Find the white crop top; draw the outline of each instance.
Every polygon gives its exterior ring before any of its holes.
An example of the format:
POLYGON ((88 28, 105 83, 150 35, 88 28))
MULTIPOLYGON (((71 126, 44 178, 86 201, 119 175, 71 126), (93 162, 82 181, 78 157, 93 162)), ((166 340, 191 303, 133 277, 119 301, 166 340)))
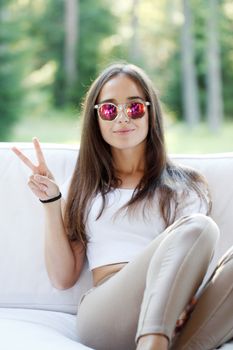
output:
MULTIPOLYGON (((102 199, 101 195, 97 195, 91 202, 90 209, 87 219, 86 228, 86 232, 88 240, 87 247, 87 257, 90 270, 105 265, 123 262, 129 262, 137 255, 157 236, 165 230, 165 224, 159 211, 158 198, 156 194, 154 199, 153 206, 150 210, 150 215, 147 214, 144 219, 142 211, 136 209, 135 214, 131 215, 127 214, 126 210, 122 210, 117 213, 120 208, 129 201, 133 193, 132 189, 116 189, 108 194, 105 208, 100 218, 96 220, 102 204, 102 199)), ((185 200, 178 204, 178 209, 176 219, 182 216, 197 213, 207 214, 207 207, 199 198, 195 192, 191 192, 185 200)), ((61 190, 64 198, 67 191, 67 184, 65 189, 61 190)))

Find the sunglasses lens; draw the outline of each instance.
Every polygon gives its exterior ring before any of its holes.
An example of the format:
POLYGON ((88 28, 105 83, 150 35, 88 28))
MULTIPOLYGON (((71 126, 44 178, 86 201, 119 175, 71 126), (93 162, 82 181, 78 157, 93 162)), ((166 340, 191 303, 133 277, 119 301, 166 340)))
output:
POLYGON ((138 102, 134 102, 127 105, 126 110, 128 117, 133 118, 131 119, 135 119, 142 118, 144 116, 145 112, 145 105, 142 103, 138 102))
POLYGON ((117 115, 117 107, 113 104, 109 103, 105 103, 100 106, 98 111, 99 113, 100 118, 104 120, 111 121, 115 119, 117 115))

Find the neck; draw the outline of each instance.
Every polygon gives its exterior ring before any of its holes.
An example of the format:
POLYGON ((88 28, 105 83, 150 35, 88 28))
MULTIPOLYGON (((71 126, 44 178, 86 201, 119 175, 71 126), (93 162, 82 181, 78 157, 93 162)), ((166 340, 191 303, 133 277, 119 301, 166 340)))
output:
POLYGON ((116 172, 120 177, 125 175, 132 176, 139 173, 143 176, 145 168, 145 147, 138 147, 135 149, 136 148, 132 149, 131 148, 122 150, 120 149, 112 149, 112 154, 114 162, 114 164, 116 172))

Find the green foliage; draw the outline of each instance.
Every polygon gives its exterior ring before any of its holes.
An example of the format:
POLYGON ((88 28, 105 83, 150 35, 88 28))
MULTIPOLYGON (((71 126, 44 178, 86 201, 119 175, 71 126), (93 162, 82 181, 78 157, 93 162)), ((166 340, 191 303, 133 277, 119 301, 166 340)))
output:
POLYGON ((99 67, 103 61, 108 61, 108 53, 106 56, 106 52, 102 52, 102 41, 114 34, 117 26, 117 19, 112 13, 108 6, 106 6, 106 1, 93 2, 92 0, 80 0, 80 23, 79 42, 77 55, 78 59, 78 80, 74 90, 72 98, 74 102, 79 103, 90 84, 97 74, 99 67))
POLYGON ((34 39, 32 69, 35 70, 39 69, 45 65, 48 61, 55 61, 57 66, 53 82, 48 86, 39 87, 43 90, 47 90, 52 93, 53 99, 53 104, 59 107, 63 106, 65 103, 64 88, 65 90, 64 65, 64 0, 46 0, 46 2, 42 1, 42 5, 38 8, 39 5, 35 2, 31 2, 31 6, 30 10, 31 20, 29 23, 28 36, 34 39))
MULTIPOLYGON (((182 26, 173 26, 173 30, 170 34, 170 40, 176 43, 173 51, 163 68, 162 72, 167 79, 166 84, 166 91, 163 97, 164 102, 175 115, 178 120, 183 120, 182 101, 182 68, 181 45, 181 34, 182 26)), ((204 113, 205 103, 205 55, 205 20, 203 17, 203 6, 192 6, 192 20, 193 24, 192 29, 193 41, 195 56, 195 62, 197 73, 197 78, 200 102, 201 102, 201 109, 204 113)))
MULTIPOLYGON (((208 4, 200 0, 191 0, 193 23, 193 32, 195 56, 195 61, 199 95, 199 99, 203 120, 205 117, 206 111, 207 89, 206 81, 207 69, 207 31, 206 33, 208 10, 208 4)), ((224 11, 224 6, 230 1, 222 1, 219 5, 219 11, 218 15, 219 19, 219 34, 221 50, 222 84, 223 89, 224 111, 226 116, 232 118, 233 116, 233 83, 233 39, 232 41, 233 24, 232 17, 227 16, 227 10, 224 11)), ((176 47, 166 63, 162 68, 162 74, 164 74, 166 81, 166 89, 163 98, 164 102, 168 105, 169 109, 175 112, 177 119, 182 119, 182 102, 181 79, 181 73, 180 38, 180 27, 174 28, 174 30, 170 35, 170 40, 177 43, 176 47)))
MULTIPOLYGON (((227 16, 227 10, 221 13, 220 24, 221 36, 220 34, 221 50, 222 77, 223 94, 224 102, 224 112, 227 117, 233 119, 233 97, 232 99, 233 93, 233 42, 232 38, 233 28, 233 12, 231 17, 227 16)), ((233 9, 233 4, 232 7, 233 9)))
POLYGON ((193 27, 194 43, 195 59, 197 78, 199 97, 200 109, 203 117, 206 112, 206 92, 207 84, 206 86, 207 63, 206 59, 207 49, 206 45, 207 37, 206 29, 207 25, 206 21, 207 9, 207 2, 201 2, 201 0, 197 0, 196 3, 193 0, 193 8, 192 6, 193 14, 193 27))
POLYGON ((38 17, 36 13, 36 5, 31 5, 34 10, 34 16, 31 25, 29 35, 37 39, 37 45, 35 51, 35 55, 36 59, 34 63, 35 68, 39 68, 51 60, 55 60, 57 67, 53 83, 49 87, 52 91, 55 106, 60 107, 70 103, 78 105, 91 81, 96 75, 100 62, 107 59, 101 52, 101 41, 114 33, 117 22, 115 17, 106 5, 106 1, 102 0, 95 2, 88 0, 79 0, 79 19, 78 36, 79 38, 76 55, 77 59, 77 69, 78 73, 75 85, 67 98, 65 91, 64 53, 65 40, 64 26, 60 24, 64 22, 64 0, 48 0, 44 8, 38 17))
POLYGON ((11 130, 12 125, 20 118, 21 113, 23 93, 21 84, 23 65, 23 56, 18 44, 20 37, 21 29, 16 19, 9 16, 10 6, 8 1, 8 4, 0 4, 0 141, 6 140, 11 130))
MULTIPOLYGON (((160 74, 166 79, 162 93, 162 99, 165 104, 172 114, 175 114, 177 120, 182 120, 182 100, 181 71, 181 54, 179 50, 175 50, 168 60, 165 64, 161 66, 160 74)), ((179 40, 178 33, 175 33, 177 42, 179 40)))
MULTIPOLYGON (((138 63, 149 73, 157 88, 161 91, 161 99, 165 104, 167 113, 173 115, 175 120, 182 120, 181 42, 180 35, 182 23, 182 12, 180 0, 169 1, 163 0, 156 2, 149 0, 144 0, 138 3, 137 9, 133 11, 133 2, 121 1, 115 3, 110 0, 76 0, 79 4, 79 18, 77 22, 78 36, 76 57, 77 73, 73 87, 67 93, 65 77, 65 29, 64 25, 65 9, 65 0, 1 0, 0 5, 0 140, 6 139, 11 127, 22 115, 32 114, 34 118, 45 113, 51 119, 51 111, 57 108, 64 111, 64 118, 68 117, 65 111, 77 109, 87 89, 100 70, 109 63, 120 59, 138 63), (135 32, 136 41, 133 40, 135 32), (22 103, 25 98, 26 103, 22 103)), ((220 0, 219 5, 220 34, 223 94, 225 116, 233 119, 233 36, 233 9, 232 0, 220 0)), ((209 11, 208 2, 201 0, 189 0, 192 8, 195 57, 200 104, 203 119, 205 119, 207 92, 206 85, 207 65, 206 58, 207 42, 206 21, 209 11)))

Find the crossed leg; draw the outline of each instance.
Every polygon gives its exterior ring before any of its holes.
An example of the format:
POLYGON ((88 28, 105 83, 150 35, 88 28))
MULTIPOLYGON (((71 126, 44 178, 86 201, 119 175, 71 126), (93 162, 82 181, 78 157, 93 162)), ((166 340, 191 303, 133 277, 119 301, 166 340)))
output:
POLYGON ((230 340, 233 336, 233 246, 224 254, 209 280, 203 289, 192 314, 190 318, 185 325, 181 332, 176 338, 170 350, 212 350, 230 340))

